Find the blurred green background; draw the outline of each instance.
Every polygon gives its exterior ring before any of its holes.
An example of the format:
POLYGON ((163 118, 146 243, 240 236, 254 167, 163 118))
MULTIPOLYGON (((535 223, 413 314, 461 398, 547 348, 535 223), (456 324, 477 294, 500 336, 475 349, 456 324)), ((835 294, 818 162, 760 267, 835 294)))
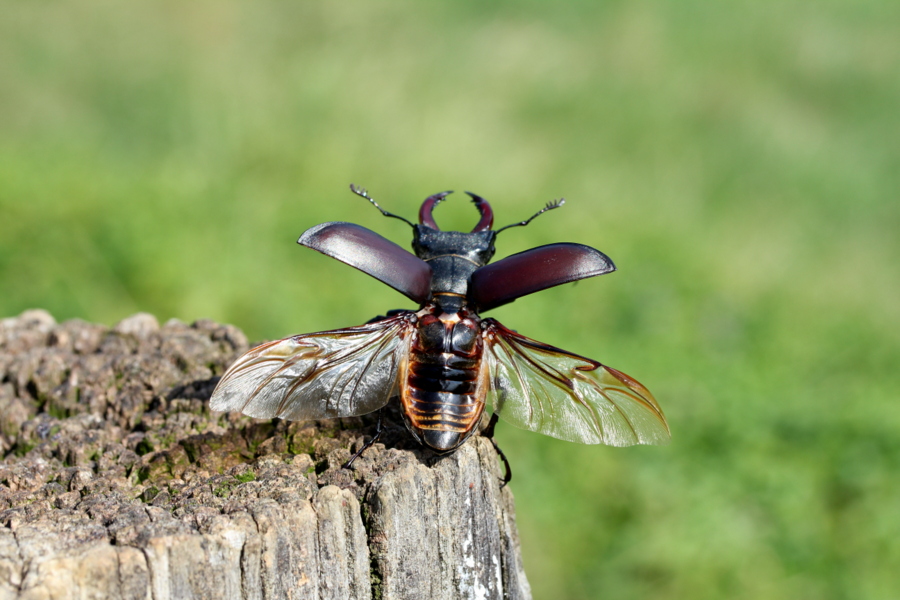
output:
MULTIPOLYGON (((344 0, 336 3, 232 2, 2 2, 0 20, 0 317, 42 306, 60 319, 79 318, 111 324, 138 310, 189 321, 204 317, 237 324, 255 341, 355 324, 409 301, 363 274, 294 244, 305 228, 329 220, 355 221, 407 246, 409 227, 382 215, 346 189, 350 181, 367 187, 386 209, 413 218, 423 197, 444 189, 471 189, 492 201, 499 226, 523 219, 555 197, 566 196, 566 207, 499 237, 498 256, 558 240, 596 245, 616 261, 620 272, 524 298, 492 315, 524 334, 603 361, 634 375, 654 392, 668 414, 674 437, 670 447, 588 448, 502 427, 498 438, 511 459, 525 564, 536 598, 679 599, 886 599, 900 596, 900 234, 900 4, 894 0, 756 2, 638 1, 601 2, 344 0)), ((458 193, 435 212, 444 229, 470 229, 477 216, 458 193)))

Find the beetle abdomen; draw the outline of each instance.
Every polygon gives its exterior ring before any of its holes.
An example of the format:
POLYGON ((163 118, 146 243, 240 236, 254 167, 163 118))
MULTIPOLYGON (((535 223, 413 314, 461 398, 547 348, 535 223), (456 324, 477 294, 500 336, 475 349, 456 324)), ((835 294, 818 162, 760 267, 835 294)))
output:
POLYGON ((409 400, 408 409, 415 424, 420 428, 441 427, 462 431, 469 430, 471 420, 479 404, 474 396, 477 389, 477 365, 466 359, 461 359, 453 354, 426 355, 412 355, 407 387, 409 400))
POLYGON ((412 346, 404 379, 401 384, 401 403, 408 427, 420 441, 438 452, 447 452, 459 446, 473 433, 484 409, 484 389, 480 384, 482 347, 476 320, 443 313, 441 319, 431 314, 421 317, 417 325, 417 338, 412 346))

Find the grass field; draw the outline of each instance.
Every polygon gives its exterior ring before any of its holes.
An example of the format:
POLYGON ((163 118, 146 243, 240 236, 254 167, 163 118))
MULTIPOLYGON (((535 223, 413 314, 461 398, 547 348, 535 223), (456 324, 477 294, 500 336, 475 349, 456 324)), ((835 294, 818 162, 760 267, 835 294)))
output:
MULTIPOLYGON (((595 245, 616 260, 620 272, 524 298, 492 315, 528 336, 604 361, 642 380, 662 402, 674 433, 671 446, 624 449, 578 446, 507 428, 497 434, 511 459, 525 564, 536 598, 607 599, 894 599, 900 594, 900 42, 900 3, 893 1, 722 2, 348 1, 337 3, 30 3, 6 0, 0 18, 0 317, 42 306, 57 316, 112 323, 139 310, 187 321, 204 317, 234 323, 258 340, 361 323, 377 313, 410 305, 401 296, 359 272, 294 244, 305 228, 329 220, 355 221, 407 246, 411 232, 346 191, 350 181, 365 186, 387 209, 413 218, 423 197, 443 189, 472 190, 491 200, 499 226, 523 219, 553 197, 566 196, 567 206, 499 237, 498 257, 555 240, 595 245)), ((477 216, 459 193, 435 212, 443 228, 469 230, 477 216)))

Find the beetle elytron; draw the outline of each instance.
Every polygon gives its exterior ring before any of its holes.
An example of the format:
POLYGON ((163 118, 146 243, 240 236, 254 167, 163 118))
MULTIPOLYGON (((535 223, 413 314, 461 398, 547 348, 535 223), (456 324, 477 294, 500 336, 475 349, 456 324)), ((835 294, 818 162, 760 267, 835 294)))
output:
POLYGON ((309 420, 363 415, 380 409, 393 397, 398 396, 406 425, 417 441, 439 453, 452 452, 474 433, 487 403, 492 406, 494 423, 497 416, 515 426, 573 442, 619 446, 667 443, 670 433, 662 411, 650 392, 630 376, 592 360, 525 337, 479 314, 549 287, 615 271, 610 258, 591 247, 572 243, 551 244, 524 251, 490 264, 497 234, 510 227, 523 226, 542 213, 563 205, 563 200, 553 202, 527 220, 492 231, 493 212, 487 200, 468 192, 481 216, 471 233, 439 230, 431 212, 450 192, 432 195, 421 205, 418 225, 382 209, 366 191, 351 185, 351 190, 369 201, 386 216, 400 219, 412 226, 414 255, 369 229, 346 222, 327 222, 305 231, 298 243, 335 258, 387 284, 420 305, 418 310, 391 311, 388 316, 360 326, 292 337, 259 345, 240 357, 223 376, 209 401, 213 411, 240 411, 252 417, 309 420))

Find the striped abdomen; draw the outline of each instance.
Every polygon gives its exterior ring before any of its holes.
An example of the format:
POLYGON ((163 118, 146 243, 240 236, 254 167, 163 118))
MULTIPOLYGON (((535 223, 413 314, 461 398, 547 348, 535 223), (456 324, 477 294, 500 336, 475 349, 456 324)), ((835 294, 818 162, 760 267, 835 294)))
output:
POLYGON ((417 335, 411 349, 401 386, 401 402, 408 427, 420 442, 439 452, 447 452, 459 446, 474 432, 484 408, 485 386, 481 384, 482 374, 482 342, 477 319, 442 313, 440 318, 431 314, 420 317, 417 326, 417 335))

